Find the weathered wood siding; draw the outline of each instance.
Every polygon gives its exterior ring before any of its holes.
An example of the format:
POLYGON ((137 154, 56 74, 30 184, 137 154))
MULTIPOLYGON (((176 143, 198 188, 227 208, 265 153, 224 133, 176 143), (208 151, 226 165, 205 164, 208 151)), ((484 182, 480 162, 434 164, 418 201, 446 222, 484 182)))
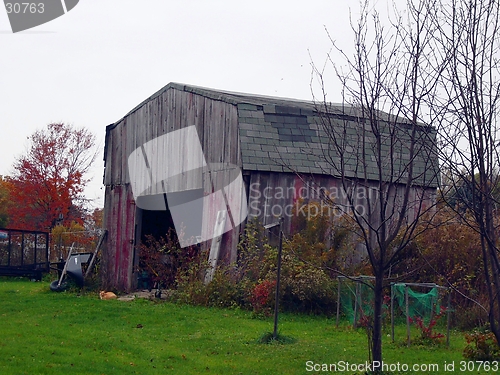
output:
POLYGON ((106 186, 105 196, 106 208, 104 211, 104 224, 108 232, 103 250, 102 274, 103 278, 103 288, 127 291, 131 289, 133 285, 134 244, 135 238, 135 218, 136 208, 132 193, 127 185, 115 185, 111 186, 106 186))
MULTIPOLYGON (((294 214, 306 215, 308 211, 301 209, 305 205, 313 201, 321 203, 325 209, 329 209, 329 201, 335 205, 344 206, 349 205, 348 194, 353 196, 353 205, 362 210, 367 210, 369 200, 374 210, 379 201, 377 196, 378 186, 377 181, 368 181, 367 189, 357 186, 357 190, 345 191, 342 187, 341 180, 333 176, 321 175, 302 175, 293 173, 259 172, 254 171, 250 173, 248 192, 248 217, 256 216, 264 225, 276 222, 280 215, 284 215, 284 228, 286 233, 290 233, 292 225, 292 218, 294 214)), ((435 188, 422 188, 417 186, 411 188, 406 216, 409 222, 413 221, 420 210, 419 205, 424 209, 431 207, 435 201, 435 188)), ((391 203, 388 207, 388 215, 393 207, 400 207, 405 187, 404 185, 399 185, 391 194, 391 203)), ((340 216, 341 212, 334 212, 332 207, 331 214, 340 216)), ((374 227, 381 223, 373 222, 374 227)), ((345 208, 343 212, 349 212, 345 208)), ((400 211, 396 208, 394 212, 400 211)))
POLYGON ((228 103, 207 98, 202 96, 173 89, 170 89, 156 96, 154 96, 128 114, 121 120, 107 128, 106 142, 104 182, 105 186, 130 183, 130 177, 128 173, 128 157, 136 148, 157 137, 172 131, 195 125, 197 129, 207 162, 227 162, 241 166, 241 162, 237 127, 238 119, 236 106, 228 103))
MULTIPOLYGON (((135 149, 160 136, 195 124, 207 163, 218 163, 227 162, 241 167, 241 161, 238 137, 238 120, 237 107, 232 104, 199 95, 170 88, 159 92, 141 104, 116 123, 107 127, 106 131, 105 164, 104 183, 106 187, 105 210, 105 225, 108 232, 106 248, 104 255, 105 271, 105 280, 108 287, 123 290, 129 290, 134 287, 135 281, 133 275, 135 246, 138 242, 140 233, 136 233, 135 227, 140 224, 136 218, 136 208, 132 192, 128 167, 128 157, 135 149)), ((236 258, 236 243, 240 232, 237 228, 223 235, 221 259, 233 262, 236 258)), ((222 179, 222 174, 213 173, 210 182, 193 181, 192 188, 205 187, 205 194, 213 193, 212 188, 223 186, 229 182, 222 179)), ((162 152, 154 154, 159 158, 156 165, 161 165, 162 152)))

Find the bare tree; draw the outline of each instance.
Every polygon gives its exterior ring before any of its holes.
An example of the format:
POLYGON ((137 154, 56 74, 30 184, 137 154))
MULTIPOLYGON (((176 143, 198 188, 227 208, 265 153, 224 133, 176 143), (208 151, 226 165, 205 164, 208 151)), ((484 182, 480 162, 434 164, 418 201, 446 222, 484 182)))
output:
POLYGON ((328 101, 323 70, 314 68, 314 77, 318 80, 321 93, 320 99, 316 100, 325 141, 323 149, 327 167, 325 171, 339 177, 345 199, 332 203, 349 215, 355 223, 374 276, 374 317, 370 328, 372 360, 380 363, 382 359, 382 321, 383 291, 388 285, 388 275, 392 266, 402 257, 409 242, 415 237, 419 220, 425 211, 433 205, 437 183, 437 153, 435 149, 436 131, 426 117, 426 99, 434 94, 439 75, 437 71, 429 70, 426 56, 433 48, 432 10, 428 4, 409 5, 404 15, 393 9, 388 30, 384 29, 379 13, 370 9, 368 0, 362 6, 360 18, 355 22, 351 22, 355 49, 352 56, 346 54, 330 36, 335 54, 329 54, 329 60, 342 84, 342 105, 333 105, 328 101), (344 64, 338 64, 338 56, 344 64))
POLYGON ((463 1, 452 0, 445 6, 441 6, 436 20, 439 30, 435 35, 439 48, 447 59, 442 64, 445 68, 441 75, 440 90, 440 100, 433 103, 432 108, 440 128, 439 135, 441 155, 441 162, 451 176, 447 180, 450 184, 441 188, 444 197, 457 212, 465 223, 474 229, 480 235, 483 262, 489 297, 489 322, 498 342, 500 342, 500 269, 498 239, 497 201, 499 182, 499 155, 500 137, 498 119, 500 92, 500 29, 499 18, 500 2, 493 0, 471 0, 463 1))

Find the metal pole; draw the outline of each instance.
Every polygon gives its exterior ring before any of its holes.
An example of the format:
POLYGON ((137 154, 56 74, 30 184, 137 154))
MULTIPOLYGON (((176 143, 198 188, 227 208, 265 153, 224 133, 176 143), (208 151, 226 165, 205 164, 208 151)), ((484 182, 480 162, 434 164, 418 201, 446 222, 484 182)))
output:
POLYGON ((406 312, 407 332, 407 345, 409 348, 411 340, 410 337, 411 337, 410 326, 409 306, 408 287, 409 286, 405 285, 405 298, 406 312))
POLYGON ((451 289, 448 289, 447 309, 447 338, 446 343, 448 348, 449 347, 450 333, 450 328, 451 320, 450 322, 451 304, 451 289))
POLYGON ((280 281, 281 267, 282 245, 283 233, 282 231, 283 217, 280 217, 280 221, 279 228, 280 231, 279 236, 279 243, 277 263, 277 276, 276 285, 275 298, 274 321, 274 326, 273 337, 276 341, 278 333, 278 320, 279 298, 280 281))
POLYGON ((340 303, 341 287, 341 278, 339 277, 337 277, 338 285, 337 307, 336 324, 337 328, 339 324, 340 307, 340 303))
POLYGON ((394 285, 392 282, 391 287, 391 335, 392 341, 394 344, 394 285))

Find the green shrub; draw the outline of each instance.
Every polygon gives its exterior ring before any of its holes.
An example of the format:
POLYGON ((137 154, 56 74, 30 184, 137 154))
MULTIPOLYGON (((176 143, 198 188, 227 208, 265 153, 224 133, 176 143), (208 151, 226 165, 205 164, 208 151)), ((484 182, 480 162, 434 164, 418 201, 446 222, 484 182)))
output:
POLYGON ((241 296, 243 292, 235 281, 233 276, 231 274, 232 270, 230 267, 220 266, 215 272, 212 281, 205 285, 205 290, 208 296, 208 306, 219 307, 236 307, 240 305, 242 297, 241 296))
POLYGON ((180 303, 201 306, 208 306, 208 296, 206 292, 205 285, 201 276, 201 268, 199 264, 193 263, 188 270, 183 273, 177 275, 176 283, 176 287, 171 296, 172 300, 180 303))
MULTIPOLYGON (((169 286, 174 289, 171 298, 178 302, 196 305, 226 307, 238 307, 251 310, 257 315, 267 316, 271 314, 275 301, 276 270, 278 250, 268 244, 264 227, 254 218, 249 220, 238 245, 238 259, 236 264, 218 266, 211 282, 205 284, 205 274, 209 263, 200 259, 207 259, 208 254, 204 252, 189 259, 168 236, 158 241, 151 239, 141 250, 141 266, 169 286), (165 256, 171 257, 165 262, 165 256)), ((332 314, 336 309, 336 283, 328 274, 330 269, 324 265, 335 265, 335 251, 320 240, 326 238, 328 229, 324 218, 311 217, 304 224, 306 229, 292 237, 290 241, 285 239, 283 244, 280 298, 280 310, 321 314, 332 314)), ((340 234, 335 243, 340 246, 342 236, 340 234)))
MULTIPOLYGON (((251 309, 258 316, 269 316, 274 308, 277 258, 278 251, 267 243, 262 225, 255 220, 250 220, 238 247, 239 251, 238 264, 218 267, 211 282, 204 284, 204 273, 209 264, 201 262, 194 264, 185 272, 178 274, 176 281, 176 290, 172 297, 179 302, 207 306, 232 307, 236 306, 247 309, 251 309)), ((329 314, 336 310, 336 284, 322 269, 317 266, 301 260, 292 249, 300 240, 303 244, 303 237, 294 237, 293 241, 285 243, 283 247, 280 298, 280 310, 325 314, 329 314)), ((313 244, 311 246, 325 246, 313 244)))
POLYGON ((231 267, 223 266, 218 267, 214 273, 213 280, 205 284, 205 274, 208 267, 208 262, 201 262, 197 263, 193 263, 189 269, 177 276, 176 289, 173 291, 171 299, 178 302, 187 304, 211 307, 235 307, 243 305, 245 292, 240 284, 235 282, 231 267))
POLYGON ((286 253, 283 258, 282 273, 282 293, 283 307, 287 310, 301 312, 323 314, 332 314, 336 309, 337 293, 336 284, 323 270, 305 262, 299 259, 292 254, 286 253))
POLYGON ((242 282, 248 286, 249 297, 254 286, 261 280, 271 271, 270 267, 276 267, 269 260, 269 253, 275 254, 273 249, 269 244, 265 235, 265 230, 263 226, 256 218, 252 218, 247 223, 243 234, 238 244, 238 258, 237 263, 234 267, 234 273, 238 283, 242 282))
MULTIPOLYGON (((300 259, 292 250, 293 242, 283 245, 281 270, 280 291, 280 306, 282 310, 294 312, 312 313, 330 315, 336 310, 336 301, 337 297, 336 286, 336 281, 332 280, 321 268, 300 259)), ((263 267, 269 271, 263 277, 261 281, 276 282, 277 249, 270 249, 263 260, 263 267)))

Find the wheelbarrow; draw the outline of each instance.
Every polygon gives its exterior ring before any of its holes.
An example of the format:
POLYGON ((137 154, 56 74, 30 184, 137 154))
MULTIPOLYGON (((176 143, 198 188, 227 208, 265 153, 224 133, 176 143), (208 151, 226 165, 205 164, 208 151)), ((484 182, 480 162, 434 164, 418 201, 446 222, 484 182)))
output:
POLYGON ((58 271, 60 272, 58 280, 54 280, 50 285, 51 291, 60 292, 66 290, 68 287, 68 277, 70 277, 75 283, 80 288, 84 286, 85 279, 90 273, 99 249, 103 241, 106 231, 101 236, 98 244, 94 253, 73 253, 74 243, 72 244, 65 262, 58 262, 58 271), (62 265, 62 271, 60 268, 62 265))

